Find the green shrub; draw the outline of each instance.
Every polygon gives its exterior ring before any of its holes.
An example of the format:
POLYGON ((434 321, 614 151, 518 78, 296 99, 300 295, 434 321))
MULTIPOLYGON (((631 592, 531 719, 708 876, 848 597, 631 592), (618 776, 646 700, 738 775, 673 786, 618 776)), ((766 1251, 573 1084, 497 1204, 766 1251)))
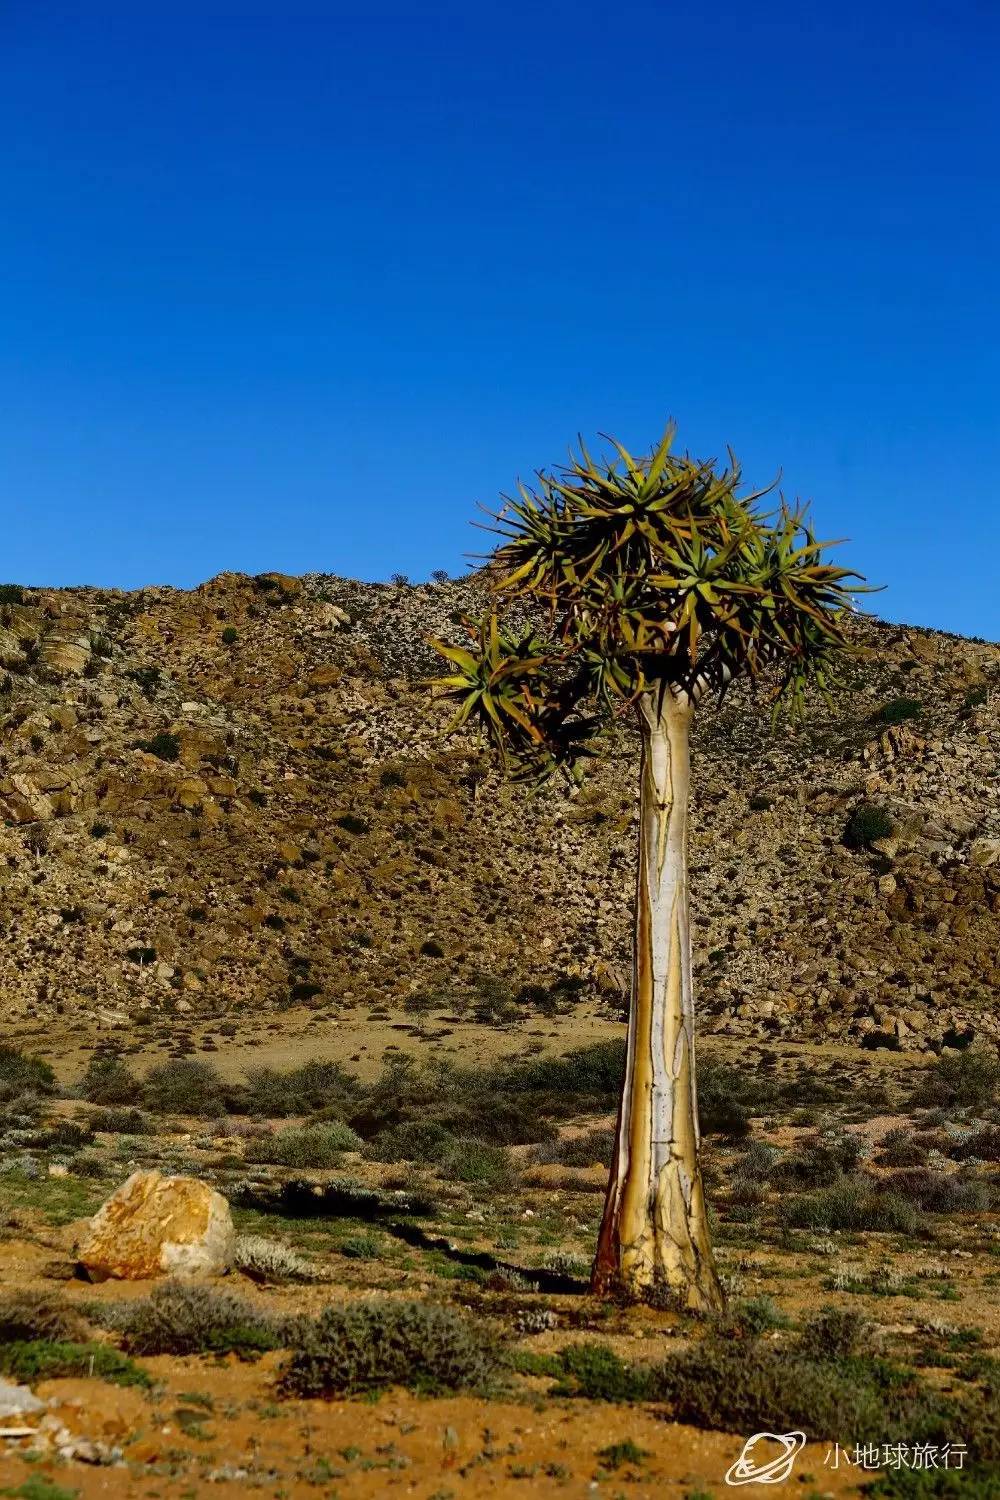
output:
POLYGON ((165 1282, 155 1288, 148 1298, 111 1305, 104 1310, 109 1326, 120 1332, 124 1348, 131 1354, 150 1355, 164 1354, 187 1355, 205 1352, 253 1357, 260 1353, 281 1346, 282 1327, 242 1298, 201 1285, 176 1282, 165 1282))
POLYGON ((913 1205, 866 1177, 857 1176, 844 1178, 814 1192, 792 1198, 781 1205, 781 1219, 791 1227, 817 1229, 858 1231, 890 1231, 912 1235, 920 1226, 919 1216, 913 1205))
POLYGON ((147 1107, 157 1113, 170 1113, 202 1117, 217 1117, 225 1112, 224 1086, 216 1070, 209 1064, 201 1060, 184 1058, 169 1061, 154 1067, 147 1073, 143 1087, 143 1101, 147 1107))
POLYGON ((221 639, 224 645, 232 645, 236 643, 239 637, 239 632, 234 626, 226 626, 221 633, 221 639))
POLYGON ((280 1387, 283 1394, 298 1397, 334 1396, 368 1392, 399 1384, 428 1392, 484 1387, 499 1368, 494 1338, 453 1309, 414 1302, 371 1301, 327 1308, 312 1323, 297 1330, 294 1349, 281 1374, 280 1387))
POLYGON ((46 1293, 25 1290, 13 1292, 0 1298, 0 1343, 45 1341, 50 1342, 74 1342, 86 1339, 88 1331, 85 1319, 73 1308, 62 1300, 46 1293))
POLYGON ((152 1135, 156 1133, 156 1126, 148 1117, 136 1108, 106 1108, 97 1110, 90 1116, 90 1127, 96 1132, 134 1136, 152 1135))
POLYGON ((806 1187, 824 1187, 835 1183, 846 1173, 853 1171, 861 1161, 862 1149, 860 1140, 854 1135, 840 1134, 825 1136, 819 1135, 801 1144, 795 1152, 778 1160, 771 1170, 772 1180, 787 1186, 806 1187))
POLYGON ((441 1161, 455 1145, 456 1139, 449 1130, 433 1120, 413 1120, 403 1122, 380 1132, 370 1144, 369 1153, 376 1160, 390 1163, 404 1161, 431 1163, 441 1161))
POLYGON ((535 1146, 531 1154, 531 1159, 538 1164, 559 1164, 568 1166, 587 1167, 598 1163, 606 1167, 610 1165, 615 1143, 615 1133, 612 1129, 595 1128, 573 1137, 544 1142, 535 1146))
POLYGON ((920 719, 923 715, 923 705, 919 700, 903 697, 892 700, 881 706, 872 716, 873 722, 880 725, 891 725, 909 720, 920 719))
POLYGON ((929 1213, 956 1213, 971 1212, 989 1208, 992 1202, 988 1183, 925 1169, 896 1171, 885 1179, 888 1190, 929 1213))
POLYGON ((179 759, 180 751, 180 740, 176 734, 167 731, 158 733, 150 739, 137 741, 135 747, 166 762, 175 762, 179 759))
POLYGON ((870 849, 876 841, 886 838, 892 833, 894 826, 893 819, 887 810, 879 805, 864 801, 851 814, 846 826, 843 837, 844 844, 850 849, 870 849))
POLYGON ((924 1107, 980 1109, 995 1105, 1000 1094, 1000 1055, 990 1050, 976 1048, 964 1051, 942 1055, 926 1072, 914 1090, 912 1101, 915 1105, 924 1107))
POLYGON ((649 1367, 632 1365, 622 1360, 609 1346, 595 1342, 587 1342, 571 1346, 559 1352, 560 1376, 552 1394, 615 1402, 648 1400, 650 1393, 649 1367))
POLYGON ((799 1346, 802 1353, 809 1359, 825 1361, 846 1359, 857 1354, 870 1333, 870 1324, 863 1315, 852 1309, 827 1308, 817 1314, 805 1324, 800 1337, 799 1346))
POLYGON ((245 1084, 240 1095, 242 1108, 249 1114, 265 1118, 280 1118, 347 1106, 358 1095, 358 1084, 339 1063, 315 1059, 285 1073, 265 1066, 247 1070, 245 1084))
POLYGON ((0 1373, 14 1380, 30 1384, 43 1380, 78 1377, 91 1375, 121 1386, 151 1387, 152 1382, 147 1372, 117 1350, 96 1342, 15 1341, 0 1345, 0 1373))
POLYGON ((258 1163, 278 1165, 293 1168, 327 1168, 339 1165, 343 1151, 360 1149, 362 1143, 350 1127, 340 1121, 278 1131, 272 1136, 257 1137, 247 1145, 246 1160, 258 1163))
POLYGON ((878 1156, 879 1165, 897 1167, 919 1166, 925 1162, 928 1154, 928 1145, 907 1128, 896 1128, 888 1132, 883 1139, 878 1156))
POLYGON ((704 1428, 734 1432, 806 1430, 811 1436, 848 1443, 897 1439, 911 1441, 945 1440, 957 1429, 955 1404, 933 1392, 908 1371, 876 1359, 811 1360, 794 1351, 757 1343, 734 1343, 704 1339, 648 1372, 648 1387, 652 1399, 665 1403, 673 1420, 704 1428))
POLYGON ((345 813, 334 820, 336 825, 352 835, 358 836, 368 833, 369 825, 365 819, 352 813, 345 813))
POLYGON ((104 1105, 127 1105, 133 1103, 140 1091, 139 1081, 121 1057, 113 1054, 99 1054, 91 1057, 77 1087, 81 1096, 89 1102, 104 1105))
POLYGON ((349 1259, 360 1260, 372 1260, 381 1258, 384 1246, 382 1241, 374 1235, 368 1234, 350 1236, 339 1243, 336 1247, 339 1253, 349 1259))
POLYGON ((630 1439, 626 1439, 607 1446, 596 1453, 596 1457, 605 1469, 616 1470, 624 1464, 639 1465, 646 1459, 652 1456, 650 1452, 641 1448, 630 1439))
POLYGON ((8 1044, 0 1044, 0 1102, 10 1101, 24 1094, 48 1095, 55 1091, 55 1076, 53 1070, 42 1058, 24 1053, 19 1049, 8 1044))
POLYGON ((471 1140, 458 1140, 442 1156, 439 1163, 441 1174, 450 1180, 502 1189, 512 1187, 519 1181, 519 1174, 506 1148, 471 1140))

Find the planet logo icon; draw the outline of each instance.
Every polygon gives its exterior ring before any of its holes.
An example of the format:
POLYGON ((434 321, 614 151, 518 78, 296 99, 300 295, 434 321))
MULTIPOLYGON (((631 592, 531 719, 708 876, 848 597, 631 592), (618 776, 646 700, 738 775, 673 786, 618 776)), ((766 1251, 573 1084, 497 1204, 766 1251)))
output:
POLYGON ((798 1453, 806 1443, 804 1432, 794 1431, 786 1434, 764 1432, 756 1433, 747 1439, 740 1454, 724 1476, 726 1484, 733 1486, 749 1483, 781 1483, 788 1479, 798 1453))

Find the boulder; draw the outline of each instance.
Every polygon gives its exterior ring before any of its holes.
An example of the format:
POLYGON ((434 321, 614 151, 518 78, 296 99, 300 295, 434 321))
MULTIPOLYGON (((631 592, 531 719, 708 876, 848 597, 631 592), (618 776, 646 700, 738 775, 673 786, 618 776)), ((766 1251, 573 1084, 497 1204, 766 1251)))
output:
POLYGON ((235 1244, 235 1232, 227 1200, 202 1180, 180 1177, 165 1177, 157 1170, 136 1171, 104 1204, 91 1221, 77 1252, 78 1262, 91 1280, 119 1279, 128 1280, 150 1279, 165 1275, 184 1277, 221 1274, 229 1268, 235 1244))
POLYGON ((38 1397, 26 1386, 13 1384, 0 1378, 0 1421, 13 1417, 36 1413, 46 1409, 47 1403, 38 1397))

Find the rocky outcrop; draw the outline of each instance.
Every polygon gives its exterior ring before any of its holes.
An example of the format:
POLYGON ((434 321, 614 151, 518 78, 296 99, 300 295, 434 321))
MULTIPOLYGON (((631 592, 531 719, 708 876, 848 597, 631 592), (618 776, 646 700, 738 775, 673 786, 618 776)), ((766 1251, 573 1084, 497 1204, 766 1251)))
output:
POLYGON ((235 1246, 235 1231, 226 1198, 199 1179, 162 1176, 158 1170, 136 1171, 99 1209, 77 1248, 78 1263, 90 1280, 145 1280, 165 1275, 184 1277, 219 1275, 229 1269, 235 1246))
MULTIPOLYGON (((320 1026, 355 1008, 403 1002, 416 992, 473 997, 482 978, 507 991, 568 981, 602 1003, 618 1005, 629 974, 629 913, 634 883, 635 743, 623 724, 579 792, 555 784, 536 797, 505 784, 471 739, 441 740, 447 713, 429 700, 423 679, 441 667, 426 638, 457 633, 484 598, 476 579, 417 586, 361 584, 333 576, 221 575, 193 591, 0 590, 0 992, 6 1021, 41 1026, 57 1017, 89 1027, 149 1025, 171 1047, 182 1015, 213 1019, 220 1027, 305 1005, 320 1026)), ((692 883, 696 978, 703 1029, 749 1036, 833 1038, 863 1045, 939 1046, 944 1038, 1000 1035, 1000 646, 860 619, 853 628, 855 651, 837 713, 817 703, 805 727, 770 728, 769 713, 743 688, 700 712, 693 753, 692 883), (892 831, 852 849, 843 842, 848 819, 864 801, 888 814, 892 831)))

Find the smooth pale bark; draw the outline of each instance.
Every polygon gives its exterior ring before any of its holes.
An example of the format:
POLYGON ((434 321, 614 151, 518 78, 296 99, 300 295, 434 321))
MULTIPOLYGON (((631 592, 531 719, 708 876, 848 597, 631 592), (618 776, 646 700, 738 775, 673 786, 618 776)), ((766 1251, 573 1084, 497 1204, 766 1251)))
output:
POLYGON ((660 703, 658 695, 645 695, 638 704, 642 744, 639 857, 626 1074, 618 1120, 616 1147, 593 1275, 593 1289, 601 1293, 616 1289, 639 1295, 653 1286, 671 1291, 687 1309, 706 1311, 721 1308, 724 1300, 712 1256, 700 1167, 694 1055, 694 1019, 687 862, 690 700, 667 692, 660 703))

